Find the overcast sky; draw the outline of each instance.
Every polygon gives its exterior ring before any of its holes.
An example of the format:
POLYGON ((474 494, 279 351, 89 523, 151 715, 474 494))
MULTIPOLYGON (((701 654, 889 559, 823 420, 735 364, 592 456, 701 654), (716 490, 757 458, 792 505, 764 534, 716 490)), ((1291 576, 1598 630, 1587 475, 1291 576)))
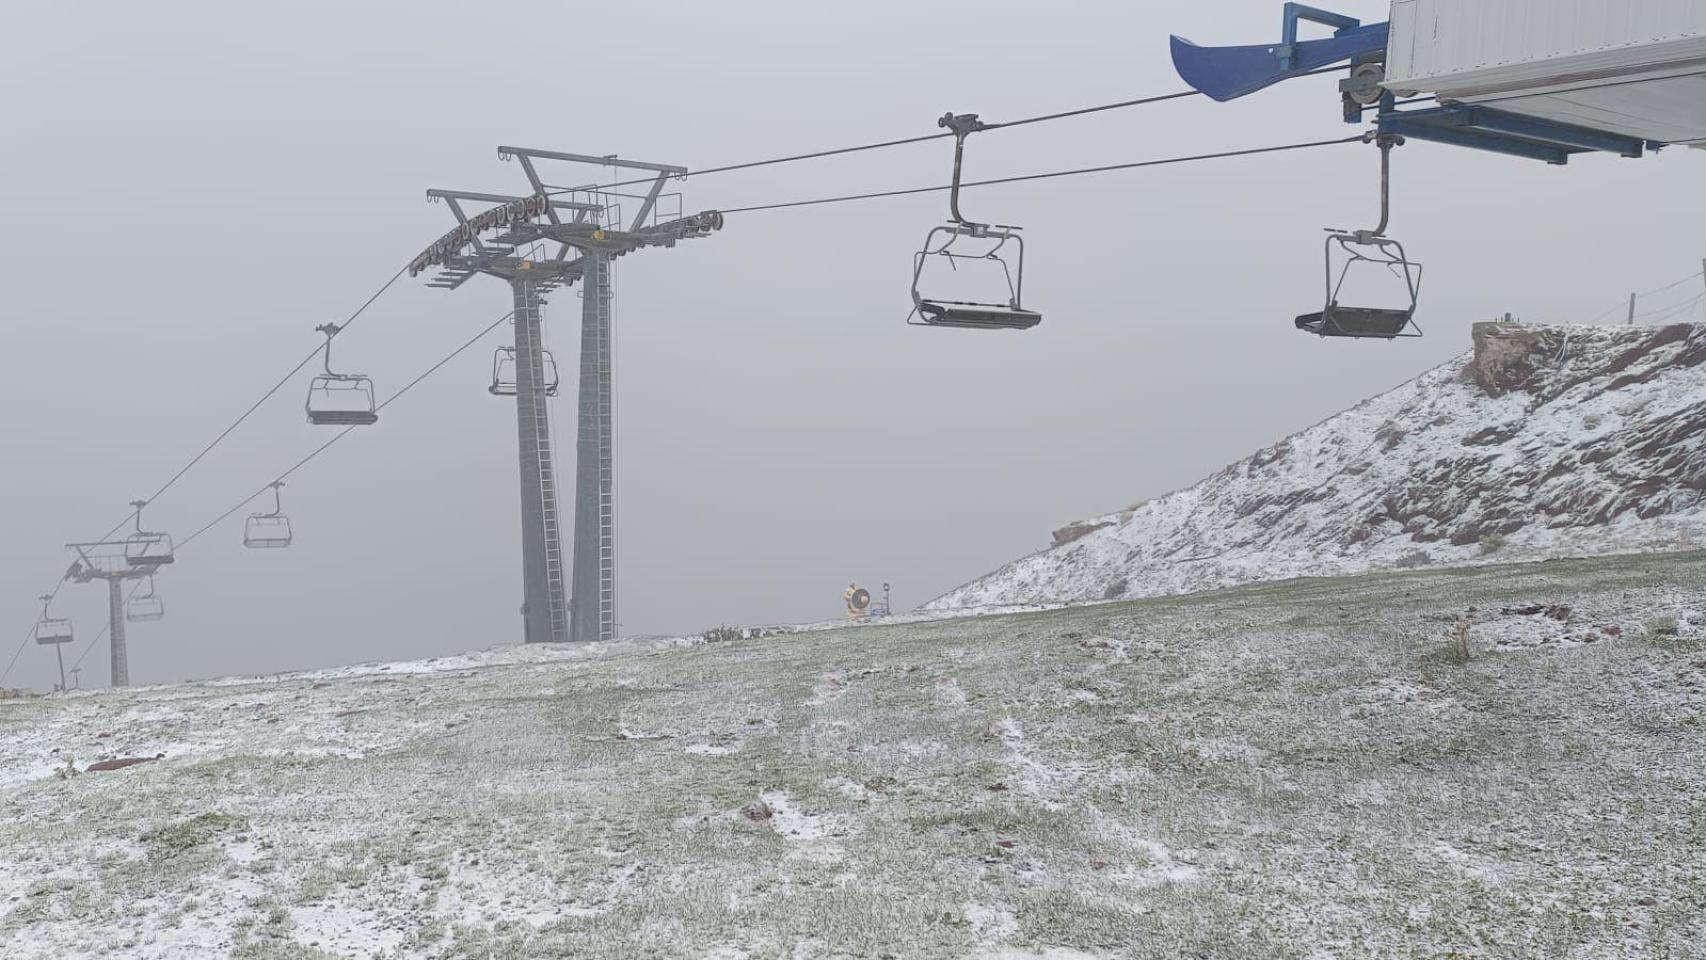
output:
MULTIPOLYGON (((1031 246, 1025 291, 1044 324, 1020 335, 907 328, 910 254, 947 211, 941 194, 732 216, 720 235, 620 260, 618 278, 619 623, 630 635, 835 617, 846 582, 894 583, 896 607, 911 606, 1046 544, 1054 527, 1171 490, 1466 349, 1470 323, 1510 311, 1529 320, 1586 321, 1628 295, 1697 271, 1706 252, 1706 154, 1678 149, 1641 162, 1591 156, 1561 168, 1413 142, 1396 154, 1393 231, 1427 267, 1422 341, 1327 344, 1293 331, 1291 317, 1320 305, 1321 226, 1372 224, 1378 155, 1356 146, 998 187, 967 193, 967 215, 1023 225, 1031 246)), ((1278 0, 1123 2, 602 3, 10 3, 0 7, 0 161, 4 482, 0 658, 8 658, 69 557, 63 543, 100 534, 204 445, 315 343, 314 325, 344 317, 450 223, 427 187, 522 192, 522 171, 495 156, 501 143, 702 167, 932 131, 946 109, 996 121, 1174 90, 1167 34, 1213 44, 1273 40, 1278 0)), ((240 513, 193 545, 159 582, 169 618, 131 628, 133 682, 442 654, 519 639, 519 542, 513 405, 484 392, 495 339, 471 351, 291 479, 284 498, 300 540, 287 551, 245 551, 240 513)), ((1332 78, 1300 80, 1230 105, 1194 99, 987 134, 971 141, 967 176, 990 177, 1345 135, 1332 78)), ((480 277, 453 293, 400 282, 339 344, 339 365, 368 371, 387 394, 509 308, 504 284, 480 277)), ((303 377, 149 509, 149 526, 187 534, 326 439, 302 417, 303 377)), ((688 211, 946 181, 952 145, 936 143, 685 181, 688 211)), ((101 587, 66 585, 59 607, 90 640, 105 621, 101 587)), ((572 373, 579 301, 563 293, 546 310, 549 336, 572 373)), ((31 646, 6 684, 48 685, 53 657, 31 646)), ((84 660, 86 686, 108 681, 104 643, 84 660)), ((560 439, 572 437, 572 384, 555 407, 560 439)), ((1357 0, 1345 12, 1381 20, 1386 4, 1357 0)))

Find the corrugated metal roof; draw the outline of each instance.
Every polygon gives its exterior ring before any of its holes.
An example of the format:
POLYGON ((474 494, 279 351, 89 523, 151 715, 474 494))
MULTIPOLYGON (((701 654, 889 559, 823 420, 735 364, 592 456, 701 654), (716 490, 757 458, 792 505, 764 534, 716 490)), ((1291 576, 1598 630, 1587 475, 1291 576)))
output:
POLYGON ((1434 93, 1442 98, 1485 103, 1505 110, 1665 142, 1706 140, 1706 0, 1394 0, 1386 86, 1401 93, 1434 93))

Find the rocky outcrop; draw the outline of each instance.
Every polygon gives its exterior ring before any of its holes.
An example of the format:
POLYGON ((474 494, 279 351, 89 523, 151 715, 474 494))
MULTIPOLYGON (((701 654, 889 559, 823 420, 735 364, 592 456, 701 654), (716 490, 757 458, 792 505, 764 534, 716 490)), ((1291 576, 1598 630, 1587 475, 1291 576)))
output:
POLYGON ((1112 526, 1112 522, 1082 522, 1070 524, 1054 531, 1052 537, 1054 544, 1058 546, 1073 542, 1095 531, 1112 526))
POLYGON ((1054 546, 954 591, 929 605, 941 608, 1104 599, 1113 596, 1146 596, 1301 575, 1344 573, 1426 562, 1467 563, 1685 545, 1706 532, 1706 343, 1706 329, 1692 325, 1601 328, 1477 324, 1471 353, 1221 470, 1189 489, 1066 527, 1054 546))
POLYGON ((1496 397, 1522 387, 1559 352, 1562 337, 1558 328, 1542 328, 1507 322, 1484 322, 1475 324, 1472 330, 1473 349, 1469 369, 1475 381, 1488 396, 1496 397))

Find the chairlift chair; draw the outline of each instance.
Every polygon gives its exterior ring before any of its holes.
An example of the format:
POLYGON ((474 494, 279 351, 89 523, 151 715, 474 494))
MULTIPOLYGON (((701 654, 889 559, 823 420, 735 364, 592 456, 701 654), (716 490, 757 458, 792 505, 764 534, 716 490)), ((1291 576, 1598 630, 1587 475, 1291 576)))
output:
POLYGON ((922 248, 915 254, 911 295, 914 307, 906 322, 912 325, 973 329, 1029 329, 1041 322, 1041 313, 1022 306, 1024 243, 1017 226, 973 222, 962 216, 958 204, 966 136, 988 127, 974 114, 955 115, 950 112, 938 120, 938 125, 951 131, 955 138, 955 154, 950 199, 951 221, 930 230, 922 248), (1007 287, 1007 299, 1001 303, 924 297, 920 289, 924 268, 933 256, 945 258, 951 268, 958 270, 959 261, 993 261, 1001 266, 1007 287), (992 245, 969 253, 954 246, 964 238, 976 241, 992 241, 992 245), (1016 252, 1012 268, 1000 252, 1011 242, 1016 252))
POLYGON ((309 422, 316 425, 351 426, 376 424, 378 416, 372 379, 364 375, 335 373, 330 366, 332 340, 341 328, 329 323, 315 328, 326 336, 324 351, 324 373, 317 375, 312 379, 305 407, 309 422))
POLYGON ((40 598, 43 603, 42 612, 33 632, 35 643, 42 645, 60 645, 74 642, 74 633, 72 621, 68 619, 52 617, 49 611, 52 595, 44 595, 40 598))
POLYGON ((293 531, 289 518, 283 514, 279 490, 284 485, 283 481, 276 481, 269 485, 275 497, 275 507, 273 511, 250 514, 245 523, 243 545, 252 549, 283 548, 290 546, 293 541, 293 531))
POLYGON ((43 603, 42 613, 32 633, 36 643, 53 647, 58 665, 60 680, 57 690, 66 690, 63 646, 74 641, 71 621, 63 618, 55 618, 50 615, 49 610, 54 595, 48 594, 40 597, 43 603))
MULTIPOLYGON (((496 349, 493 361, 492 380, 488 392, 496 396, 515 396, 518 391, 516 364, 516 352, 514 346, 503 346, 496 349)), ((541 350, 541 361, 544 378, 544 388, 547 396, 557 397, 560 384, 560 377, 554 359, 548 350, 541 350)))
POLYGON ((148 502, 139 500, 130 502, 134 509, 135 531, 126 538, 124 545, 124 561, 128 566, 144 570, 152 570, 175 561, 172 539, 168 533, 143 530, 141 521, 142 511, 148 502))
POLYGON ((137 593, 127 600, 125 616, 128 621, 149 622, 162 620, 165 615, 163 600, 156 592, 152 575, 149 575, 146 593, 137 593))
POLYGON ((1323 337, 1390 339, 1423 336, 1419 327, 1414 323, 1423 266, 1409 259, 1401 243, 1384 235, 1389 221, 1390 152, 1393 146, 1403 144, 1403 137, 1382 134, 1374 139, 1381 149, 1381 220, 1375 229, 1350 231, 1329 228, 1325 249, 1326 304, 1321 311, 1296 317, 1296 328, 1323 337), (1352 306, 1339 302, 1347 281, 1354 273, 1367 274, 1381 268, 1403 282, 1396 306, 1352 306), (1342 256, 1343 262, 1335 271, 1335 260, 1342 256))

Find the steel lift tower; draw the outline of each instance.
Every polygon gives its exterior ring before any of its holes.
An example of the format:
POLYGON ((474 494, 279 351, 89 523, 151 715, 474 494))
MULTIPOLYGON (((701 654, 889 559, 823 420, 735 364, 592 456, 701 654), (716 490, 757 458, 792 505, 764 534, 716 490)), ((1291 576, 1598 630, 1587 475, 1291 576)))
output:
POLYGON ((67 544, 79 555, 66 574, 66 579, 79 583, 103 581, 107 584, 109 604, 109 635, 111 655, 111 686, 118 687, 129 686, 125 599, 123 595, 123 582, 151 577, 164 566, 174 562, 173 542, 169 534, 143 530, 142 511, 147 501, 132 501, 136 530, 125 539, 67 544))
POLYGON ((518 160, 531 190, 526 196, 432 189, 427 198, 446 203, 458 225, 410 262, 410 276, 438 268, 428 286, 454 290, 478 273, 498 277, 510 284, 513 306, 514 345, 500 350, 491 393, 515 396, 519 445, 525 637, 526 642, 604 641, 616 636, 613 365, 611 272, 613 259, 645 247, 664 247, 720 229, 723 217, 716 210, 682 216, 679 195, 663 193, 669 179, 687 175, 685 167, 514 147, 499 147, 499 159, 518 160), (555 393, 555 364, 544 349, 542 330, 545 295, 580 281, 582 304, 572 561, 565 577, 548 398, 555 393), (546 163, 590 165, 637 173, 635 193, 594 186, 557 187, 542 180, 539 168, 546 163), (623 216, 622 202, 629 201, 634 214, 623 216), (500 379, 499 370, 509 370, 511 379, 500 379), (465 204, 485 207, 471 214, 465 204))

